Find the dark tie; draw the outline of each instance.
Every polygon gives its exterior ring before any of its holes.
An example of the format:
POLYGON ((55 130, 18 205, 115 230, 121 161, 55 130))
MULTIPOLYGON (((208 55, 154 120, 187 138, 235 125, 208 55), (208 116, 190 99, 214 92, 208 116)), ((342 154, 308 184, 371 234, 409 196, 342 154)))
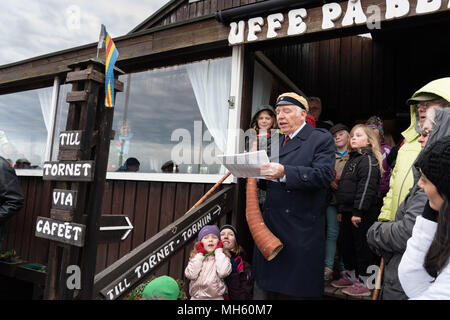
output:
POLYGON ((286 136, 282 144, 283 148, 290 139, 290 137, 288 136, 286 136))

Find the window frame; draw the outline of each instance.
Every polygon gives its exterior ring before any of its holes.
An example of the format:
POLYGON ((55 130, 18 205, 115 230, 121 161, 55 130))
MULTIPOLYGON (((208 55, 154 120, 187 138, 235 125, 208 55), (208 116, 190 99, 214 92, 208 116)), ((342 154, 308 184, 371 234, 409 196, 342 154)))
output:
MULTIPOLYGON (((228 114, 229 119, 228 123, 227 146, 226 153, 234 153, 238 152, 241 142, 231 132, 240 128, 241 101, 242 91, 243 69, 243 45, 232 47, 231 62, 231 82, 230 97, 234 97, 234 107, 229 107, 228 114)), ((209 174, 159 173, 106 172, 106 180, 154 181, 163 182, 209 183, 215 183, 224 176, 220 174, 209 174)), ((47 136, 47 141, 44 161, 51 161, 52 150, 55 139, 55 133, 56 117, 58 110, 58 101, 60 90, 62 84, 59 77, 55 76, 53 85, 52 104, 52 110, 51 137, 47 136)), ((15 169, 17 176, 24 177, 43 177, 43 169, 15 169)), ((223 182, 223 184, 237 183, 237 179, 231 175, 223 182)), ((202 59, 214 59, 230 55, 213 55, 202 59)), ((183 63, 190 63, 201 60, 194 60, 192 61, 186 61, 183 63)))

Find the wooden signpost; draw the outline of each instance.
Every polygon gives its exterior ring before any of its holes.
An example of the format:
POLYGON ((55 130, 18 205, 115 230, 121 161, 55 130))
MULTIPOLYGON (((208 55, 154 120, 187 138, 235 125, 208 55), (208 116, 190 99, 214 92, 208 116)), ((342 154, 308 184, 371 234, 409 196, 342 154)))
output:
MULTIPOLYGON (((58 161, 45 162, 43 168, 43 179, 52 181, 52 193, 50 217, 38 217, 35 226, 35 236, 52 240, 50 245, 47 278, 44 295, 44 299, 92 299, 95 270, 97 245, 100 238, 99 231, 103 195, 111 136, 114 108, 105 108, 104 103, 104 61, 92 59, 69 66, 73 71, 67 74, 66 83, 72 83, 72 91, 67 94, 66 101, 70 104, 66 126, 66 131, 62 131, 58 136, 59 146, 58 161), (67 282, 69 266, 78 266, 81 271, 81 287, 75 290, 67 287, 67 282)), ((117 80, 118 75, 124 73, 115 67, 115 92, 123 90, 123 83, 117 80)), ((125 227, 131 232, 130 222, 125 227)), ((109 219, 106 223, 114 222, 109 219)))

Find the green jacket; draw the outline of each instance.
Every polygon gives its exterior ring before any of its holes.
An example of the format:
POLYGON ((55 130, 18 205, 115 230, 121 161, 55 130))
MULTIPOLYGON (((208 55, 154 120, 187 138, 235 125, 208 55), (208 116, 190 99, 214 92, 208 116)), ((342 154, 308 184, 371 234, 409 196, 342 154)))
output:
MULTIPOLYGON (((405 142, 398 152, 396 163, 391 175, 389 191, 383 200, 383 206, 377 221, 393 221, 395 217, 398 208, 414 184, 412 165, 422 149, 418 141, 421 132, 418 115, 416 111, 415 105, 411 105, 410 109, 411 121, 409 128, 402 132, 405 142)), ((412 97, 416 97, 419 93, 432 93, 440 96, 450 102, 450 77, 432 81, 416 92, 412 97)))

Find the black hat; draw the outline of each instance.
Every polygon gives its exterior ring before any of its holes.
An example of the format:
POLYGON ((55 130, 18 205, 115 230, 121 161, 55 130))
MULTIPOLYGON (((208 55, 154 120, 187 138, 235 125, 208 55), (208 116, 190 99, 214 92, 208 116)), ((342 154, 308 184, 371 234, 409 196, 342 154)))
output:
POLYGON ((439 193, 450 199, 450 136, 444 136, 430 145, 425 147, 418 157, 415 163, 416 167, 421 169, 422 173, 435 185, 439 193))
POLYGON ((166 162, 162 165, 161 169, 164 173, 164 171, 168 172, 172 172, 174 164, 175 163, 171 160, 170 160, 166 162))
POLYGON ((140 163, 136 158, 132 157, 128 158, 126 161, 126 165, 130 166, 131 165, 140 165, 140 163))
POLYGON ((345 125, 341 123, 339 123, 333 126, 329 129, 330 133, 333 135, 339 131, 344 130, 348 132, 349 132, 349 128, 345 125))
POLYGON ((220 229, 221 232, 224 229, 229 229, 233 231, 236 238, 237 236, 237 231, 234 226, 227 224, 223 225, 220 229))

